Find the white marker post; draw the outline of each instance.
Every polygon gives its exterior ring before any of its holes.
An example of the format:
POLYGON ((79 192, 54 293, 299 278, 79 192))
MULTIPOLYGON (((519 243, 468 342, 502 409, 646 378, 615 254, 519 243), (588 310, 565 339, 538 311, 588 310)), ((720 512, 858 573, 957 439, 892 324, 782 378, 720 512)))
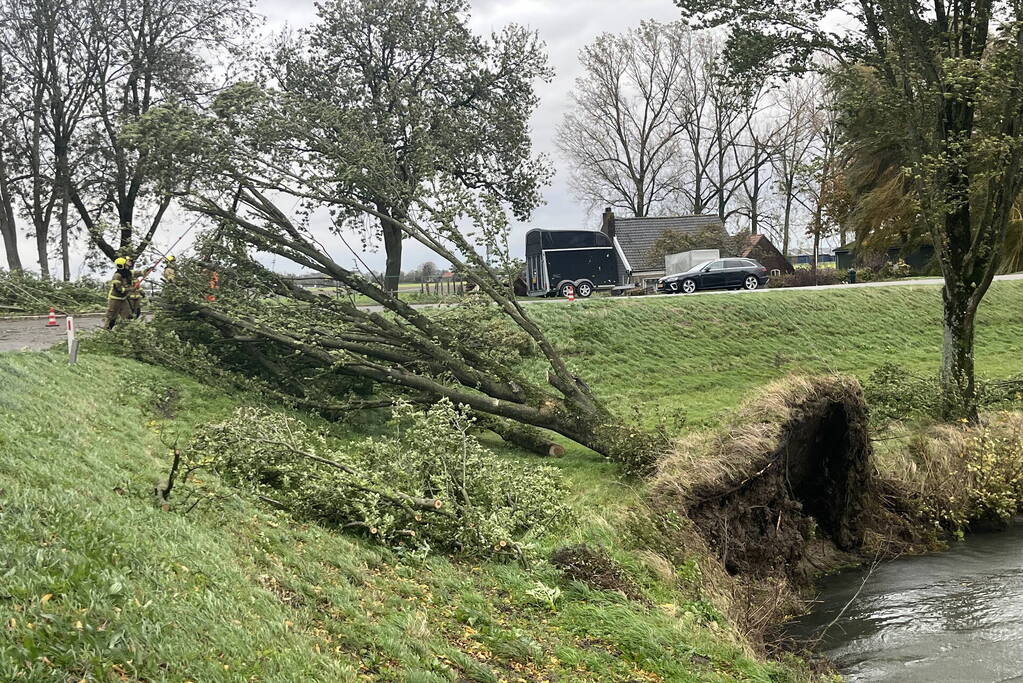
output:
POLYGON ((75 336, 74 318, 69 315, 66 317, 67 325, 67 339, 69 355, 69 364, 72 365, 76 363, 77 359, 78 341, 75 336))

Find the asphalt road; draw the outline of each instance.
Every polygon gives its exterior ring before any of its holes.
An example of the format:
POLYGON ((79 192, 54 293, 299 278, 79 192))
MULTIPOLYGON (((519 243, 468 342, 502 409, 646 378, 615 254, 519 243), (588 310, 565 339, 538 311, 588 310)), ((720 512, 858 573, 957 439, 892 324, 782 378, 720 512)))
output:
MULTIPOLYGON (((46 316, 38 318, 0 319, 0 352, 22 350, 42 350, 60 343, 66 339, 66 330, 63 316, 58 316, 58 327, 46 327, 46 316)), ((939 278, 918 279, 821 286, 817 287, 764 289, 751 292, 723 290, 699 292, 691 296, 729 295, 736 296, 769 295, 773 293, 803 289, 825 290, 830 289, 849 289, 863 287, 930 286, 939 286, 944 282, 939 278)), ((98 328, 102 322, 102 314, 87 314, 75 318, 77 330, 84 331, 98 328)), ((568 300, 561 298, 531 299, 520 302, 528 305, 551 304, 568 304, 568 300)), ((637 301, 660 297, 687 296, 675 294, 659 294, 640 297, 625 297, 610 299, 614 301, 637 301)), ((997 276, 995 280, 1023 280, 1023 273, 997 276)), ((424 304, 415 307, 420 308, 438 307, 445 304, 424 304)), ((365 306, 365 310, 382 310, 381 306, 365 306)))
MULTIPOLYGON (((57 316, 58 326, 48 328, 46 316, 38 317, 11 319, 0 319, 0 351, 39 350, 48 348, 66 340, 66 325, 64 316, 57 316)), ((88 314, 74 317, 76 330, 80 332, 99 328, 103 320, 103 314, 88 314)))

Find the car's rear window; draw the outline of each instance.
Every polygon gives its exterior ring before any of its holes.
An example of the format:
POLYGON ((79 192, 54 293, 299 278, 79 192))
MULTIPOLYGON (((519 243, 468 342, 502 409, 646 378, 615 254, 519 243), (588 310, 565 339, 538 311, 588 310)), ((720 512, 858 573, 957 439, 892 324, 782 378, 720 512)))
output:
POLYGON ((749 262, 742 260, 725 260, 725 268, 744 268, 749 267, 749 262))

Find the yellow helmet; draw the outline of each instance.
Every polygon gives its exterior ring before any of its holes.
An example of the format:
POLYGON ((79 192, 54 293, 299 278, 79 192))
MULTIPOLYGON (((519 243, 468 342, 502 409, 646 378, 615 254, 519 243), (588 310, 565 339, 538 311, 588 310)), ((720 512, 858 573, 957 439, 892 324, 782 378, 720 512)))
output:
POLYGON ((169 255, 166 257, 166 261, 168 262, 172 262, 176 259, 175 258, 173 255, 169 255))
POLYGON ((126 265, 127 261, 127 259, 123 257, 118 257, 120 258, 115 259, 114 264, 119 267, 122 267, 126 265))

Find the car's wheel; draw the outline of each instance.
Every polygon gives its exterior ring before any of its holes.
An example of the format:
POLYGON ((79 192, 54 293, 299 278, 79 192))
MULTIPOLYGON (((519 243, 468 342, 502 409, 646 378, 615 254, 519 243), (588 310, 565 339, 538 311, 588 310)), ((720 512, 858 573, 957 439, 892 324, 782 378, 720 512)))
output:
POLYGON ((588 282, 583 281, 577 285, 576 290, 577 295, 581 298, 588 298, 593 292, 593 286, 588 282))
POLYGON ((682 282, 681 287, 683 292, 687 294, 691 294, 695 292, 697 288, 695 280, 691 279, 687 279, 682 282))
POLYGON ((759 281, 754 275, 750 275, 745 278, 744 285, 745 290, 754 290, 758 289, 759 285, 759 281))

